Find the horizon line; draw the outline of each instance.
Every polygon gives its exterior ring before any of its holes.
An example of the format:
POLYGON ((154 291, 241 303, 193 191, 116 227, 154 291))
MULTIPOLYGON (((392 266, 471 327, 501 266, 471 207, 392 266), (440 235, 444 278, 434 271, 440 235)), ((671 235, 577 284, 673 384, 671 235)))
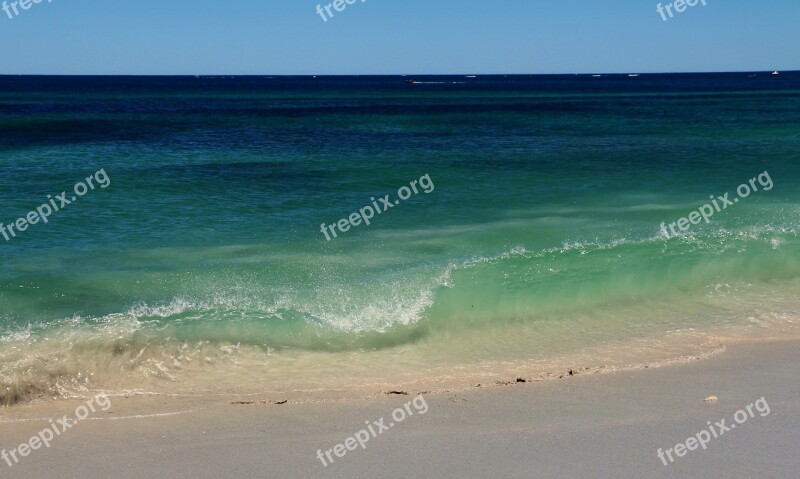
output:
POLYGON ((309 74, 290 74, 250 73, 244 74, 222 73, 191 73, 169 74, 113 74, 71 73, 67 74, 59 73, 0 73, 0 77, 30 77, 37 76, 44 77, 48 76, 75 77, 230 77, 355 77, 361 76, 370 77, 393 76, 568 76, 591 75, 628 75, 632 74, 645 75, 658 75, 717 74, 758 73, 777 71, 783 73, 800 73, 800 69, 780 70, 782 69, 764 70, 757 70, 705 71, 645 72, 641 71, 613 72, 597 72, 599 71, 560 73, 407 73, 351 73, 327 74, 323 73, 309 74))

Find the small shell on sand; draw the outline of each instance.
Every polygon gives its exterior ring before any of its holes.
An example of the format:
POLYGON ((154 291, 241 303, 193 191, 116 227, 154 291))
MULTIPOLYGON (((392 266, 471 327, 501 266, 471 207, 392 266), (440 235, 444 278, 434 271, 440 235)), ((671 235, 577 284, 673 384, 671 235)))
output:
POLYGON ((711 395, 713 396, 709 396, 703 401, 708 402, 714 402, 718 401, 718 397, 711 395))

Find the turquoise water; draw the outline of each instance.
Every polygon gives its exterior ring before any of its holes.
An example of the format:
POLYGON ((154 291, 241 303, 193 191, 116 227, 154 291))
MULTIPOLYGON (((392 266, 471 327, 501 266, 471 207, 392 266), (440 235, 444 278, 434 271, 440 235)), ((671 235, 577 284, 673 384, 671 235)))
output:
POLYGON ((64 191, 102 169, 110 181, 7 241, 0 235, 0 381, 0 403, 100 389, 160 391, 268 390, 323 383, 332 388, 377 378, 413 378, 492 369, 537 362, 555 367, 577 352, 586 367, 606 364, 614 358, 643 362, 681 352, 679 345, 706 344, 710 338, 796 334, 800 261, 798 185, 800 178, 800 73, 775 77, 740 74, 619 77, 550 77, 430 78, 442 84, 409 84, 400 77, 232 79, 160 78, 0 78, 0 221, 7 225, 64 191), (677 237, 666 239, 659 230, 727 192, 733 200, 737 187, 753 178, 759 190, 677 237), (389 194, 393 204, 400 186, 429 184, 378 216, 328 241, 320 230, 389 194))

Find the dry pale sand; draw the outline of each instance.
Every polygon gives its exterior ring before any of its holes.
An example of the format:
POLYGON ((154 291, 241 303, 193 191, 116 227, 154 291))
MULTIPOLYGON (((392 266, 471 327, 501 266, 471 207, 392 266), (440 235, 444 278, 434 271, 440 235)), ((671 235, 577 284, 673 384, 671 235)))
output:
MULTIPOLYGON (((365 422, 389 417, 394 409, 413 397, 396 395, 367 400, 289 404, 215 404, 169 399, 116 399, 110 411, 92 416, 55 439, 50 448, 36 450, 12 467, 0 461, 0 478, 305 478, 314 477, 381 478, 769 478, 798 479, 800 471, 800 342, 732 344, 725 353, 706 360, 654 369, 574 376, 556 380, 425 396, 429 409, 425 415, 416 414, 380 435, 324 468, 315 451, 330 448, 365 426, 365 422), (769 403, 770 415, 756 415, 708 444, 708 449, 691 451, 666 467, 656 456, 657 448, 669 448, 725 417, 730 426, 735 412, 762 397, 769 403), (194 410, 183 414, 153 417, 125 418, 153 402, 166 411, 194 410), (710 394, 720 398, 715 402, 703 401, 710 394)), ((48 425, 46 420, 29 418, 70 415, 82 400, 9 408, 0 413, 0 448, 12 449, 48 425)))

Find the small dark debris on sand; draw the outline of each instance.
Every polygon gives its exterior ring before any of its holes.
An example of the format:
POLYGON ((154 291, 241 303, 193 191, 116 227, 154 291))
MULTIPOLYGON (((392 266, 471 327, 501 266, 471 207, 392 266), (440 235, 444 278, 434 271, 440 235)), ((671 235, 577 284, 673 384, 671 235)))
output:
POLYGON ((395 391, 389 391, 385 393, 388 395, 409 395, 409 393, 404 391, 394 390, 395 391))

